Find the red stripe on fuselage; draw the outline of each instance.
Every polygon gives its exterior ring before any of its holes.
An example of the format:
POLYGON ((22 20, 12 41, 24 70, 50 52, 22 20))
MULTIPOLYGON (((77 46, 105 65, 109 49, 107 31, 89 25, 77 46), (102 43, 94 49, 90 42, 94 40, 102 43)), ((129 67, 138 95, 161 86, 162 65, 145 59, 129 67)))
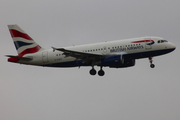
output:
POLYGON ((25 55, 25 54, 34 53, 38 52, 41 48, 39 45, 38 46, 31 48, 29 48, 20 53, 18 56, 22 56, 21 57, 25 55))
POLYGON ((141 41, 136 41, 130 43, 139 43, 148 42, 152 42, 154 40, 139 40, 141 41))
POLYGON ((18 31, 13 29, 9 29, 9 30, 11 34, 12 38, 17 37, 21 37, 28 40, 33 40, 28 34, 24 33, 18 31))

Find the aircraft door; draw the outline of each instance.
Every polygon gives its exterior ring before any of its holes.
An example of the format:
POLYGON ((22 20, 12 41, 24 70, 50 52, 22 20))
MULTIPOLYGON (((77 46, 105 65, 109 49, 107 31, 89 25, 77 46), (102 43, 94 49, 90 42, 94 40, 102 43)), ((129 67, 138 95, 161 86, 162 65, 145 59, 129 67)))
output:
POLYGON ((47 63, 48 61, 48 51, 46 51, 42 53, 42 59, 43 63, 47 63))
POLYGON ((148 38, 147 40, 146 38, 145 48, 148 50, 152 48, 151 44, 152 46, 151 42, 152 44, 152 42, 150 38, 148 38))
POLYGON ((103 48, 103 53, 106 54, 107 52, 107 47, 105 45, 103 48))

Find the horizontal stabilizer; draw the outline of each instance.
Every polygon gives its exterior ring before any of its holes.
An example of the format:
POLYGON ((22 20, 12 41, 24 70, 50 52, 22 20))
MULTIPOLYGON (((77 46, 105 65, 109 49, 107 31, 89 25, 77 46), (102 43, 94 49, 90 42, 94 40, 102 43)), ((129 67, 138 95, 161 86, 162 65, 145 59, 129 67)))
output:
POLYGON ((6 55, 6 56, 11 58, 15 58, 19 60, 28 61, 32 60, 34 58, 24 57, 16 56, 10 55, 6 55))

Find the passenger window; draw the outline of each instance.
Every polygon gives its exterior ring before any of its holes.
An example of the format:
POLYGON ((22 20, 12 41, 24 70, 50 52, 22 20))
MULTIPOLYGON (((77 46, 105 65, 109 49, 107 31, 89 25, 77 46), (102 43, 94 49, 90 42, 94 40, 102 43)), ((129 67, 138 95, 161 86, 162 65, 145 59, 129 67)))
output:
POLYGON ((160 43, 160 40, 158 40, 158 43, 160 43))

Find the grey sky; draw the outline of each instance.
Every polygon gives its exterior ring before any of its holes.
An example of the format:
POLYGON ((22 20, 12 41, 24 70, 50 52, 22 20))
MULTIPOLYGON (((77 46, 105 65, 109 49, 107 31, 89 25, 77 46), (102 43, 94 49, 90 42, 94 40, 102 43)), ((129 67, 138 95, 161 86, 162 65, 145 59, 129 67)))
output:
MULTIPOLYGON (((180 69, 179 59, 180 31, 180 20, 179 9, 180 0, 136 0, 132 1, 122 0, 65 0, 67 1, 58 0, 0 0, 0 14, 1 18, 0 27, 0 37, 1 41, 0 48, 0 60, 1 64, 0 71, 0 120, 67 120, 115 120, 119 119, 124 120, 180 120, 180 105, 180 96, 180 77, 179 73, 180 69), (148 59, 137 60, 135 66, 130 68, 118 69, 104 68, 106 75, 103 77, 89 75, 90 67, 74 68, 64 69, 66 68, 47 68, 9 63, 4 55, 10 54, 15 55, 17 54, 7 27, 8 24, 17 24, 23 29, 43 47, 48 49, 52 46, 59 47, 107 41, 136 37, 147 36, 157 36, 162 37, 175 44, 177 48, 172 53, 154 58, 154 63, 157 67, 151 70, 148 59)), ((96 67, 97 71, 100 68, 96 67)))

